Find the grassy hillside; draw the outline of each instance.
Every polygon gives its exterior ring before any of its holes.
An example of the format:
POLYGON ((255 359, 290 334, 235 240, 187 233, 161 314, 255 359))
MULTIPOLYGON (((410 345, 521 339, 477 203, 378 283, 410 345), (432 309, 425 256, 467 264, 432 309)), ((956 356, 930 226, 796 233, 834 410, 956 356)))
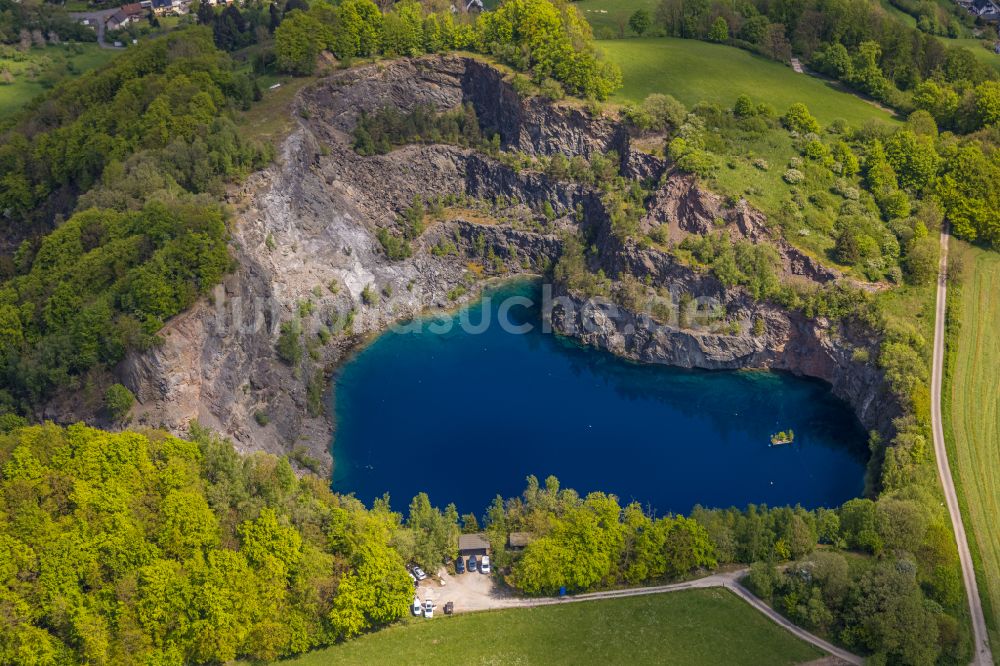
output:
POLYGON ((96 44, 51 46, 43 49, 32 49, 25 55, 18 54, 15 58, 0 56, 0 70, 7 69, 14 77, 13 83, 0 85, 0 117, 13 113, 47 89, 43 82, 46 78, 52 84, 62 78, 76 75, 99 66, 107 62, 120 51, 109 49, 102 49, 96 44))
POLYGON ((792 637, 728 591, 712 589, 526 609, 518 609, 416 620, 281 664, 285 666, 332 666, 338 664, 574 664, 583 663, 638 664, 797 664, 824 656, 819 650, 792 637))
POLYGON ((915 28, 917 24, 917 19, 895 6, 888 0, 879 0, 879 3, 889 15, 895 18, 908 27, 915 28))
POLYGON ((652 92, 669 93, 689 106, 703 100, 730 106, 740 94, 746 94, 759 101, 766 101, 782 113, 794 102, 804 102, 821 122, 826 124, 837 118, 841 118, 856 126, 870 118, 890 120, 889 113, 853 95, 839 91, 826 81, 806 75, 796 73, 789 67, 736 48, 693 40, 674 38, 643 38, 605 41, 599 43, 607 58, 622 67, 624 86, 615 95, 616 101, 640 101, 652 92))
POLYGON ((592 26, 595 36, 599 39, 613 35, 615 38, 634 35, 628 27, 628 18, 638 9, 643 8, 649 13, 650 17, 655 19, 656 9, 659 4, 659 0, 579 0, 575 5, 592 26))
POLYGON ((1000 290, 1000 255, 959 244, 955 252, 964 265, 965 279, 951 311, 954 321, 959 322, 958 330, 951 329, 949 340, 949 375, 943 398, 943 407, 953 473, 963 501, 963 515, 977 562, 977 578, 993 645, 1000 645, 1000 541, 995 532, 1000 519, 1000 471, 996 462, 1000 459, 1000 374, 996 371, 1000 364, 1000 304, 996 297, 1000 290))
POLYGON ((956 47, 963 47, 971 51, 977 59, 990 65, 1000 72, 1000 55, 993 52, 991 48, 988 48, 984 45, 993 43, 993 39, 985 40, 976 38, 956 39, 939 38, 944 43, 949 46, 956 47))

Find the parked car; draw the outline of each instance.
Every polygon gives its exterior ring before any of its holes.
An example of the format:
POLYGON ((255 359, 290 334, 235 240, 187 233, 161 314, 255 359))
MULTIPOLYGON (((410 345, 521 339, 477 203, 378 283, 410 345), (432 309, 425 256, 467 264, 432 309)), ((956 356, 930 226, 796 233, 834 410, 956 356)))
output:
POLYGON ((434 607, 432 600, 429 599, 424 602, 424 617, 429 619, 433 617, 433 613, 434 607))
POLYGON ((408 571, 408 574, 414 586, 417 586, 418 582, 416 578, 413 573, 408 571))
POLYGON ((413 615, 418 616, 422 613, 422 605, 421 601, 419 597, 415 597, 412 604, 412 611, 413 615))
POLYGON ((427 574, 418 566, 414 566, 413 570, 412 572, 418 581, 422 581, 427 578, 427 574))
POLYGON ((464 574, 465 570, 464 558, 458 557, 455 561, 455 568, 456 574, 464 574))
POLYGON ((490 574, 490 560, 489 556, 484 555, 481 559, 480 564, 480 572, 483 574, 490 574))
POLYGON ((477 571, 478 563, 475 555, 473 555, 468 558, 467 569, 470 573, 477 571))
POLYGON ((454 611, 454 603, 450 601, 445 604, 444 609, 444 613, 448 615, 452 614, 454 611))

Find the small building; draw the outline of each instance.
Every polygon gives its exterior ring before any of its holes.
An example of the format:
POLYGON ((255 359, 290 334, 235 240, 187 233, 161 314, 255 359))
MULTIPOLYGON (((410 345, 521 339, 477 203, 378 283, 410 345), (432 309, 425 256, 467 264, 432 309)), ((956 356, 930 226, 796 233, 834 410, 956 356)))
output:
POLYGON ((160 15, 182 15, 188 12, 190 3, 186 0, 152 0, 152 9, 155 14, 160 15))
POLYGON ((139 21, 145 15, 147 10, 143 8, 140 3, 132 3, 130 4, 122 5, 117 12, 107 19, 107 29, 113 31, 121 29, 132 23, 139 21))
POLYGON ((535 537, 529 532, 511 532, 508 537, 507 542, 507 549, 513 551, 519 551, 524 549, 535 537))
POLYGON ((457 5, 451 3, 450 10, 454 15, 461 11, 464 13, 482 12, 484 10, 484 6, 482 0, 457 0, 457 5))
POLYGON ((106 24, 108 30, 113 31, 119 30, 126 26, 132 22, 132 18, 125 14, 123 11, 119 10, 108 18, 106 24))
POLYGON ((479 556, 488 555, 490 550, 490 545, 484 533, 479 533, 470 534, 463 534, 459 536, 459 556, 479 556))

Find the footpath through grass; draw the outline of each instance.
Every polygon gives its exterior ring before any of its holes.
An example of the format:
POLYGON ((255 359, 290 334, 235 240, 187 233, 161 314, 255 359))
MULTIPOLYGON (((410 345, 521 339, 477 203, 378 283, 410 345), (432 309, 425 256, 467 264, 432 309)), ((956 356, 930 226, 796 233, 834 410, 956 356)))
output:
POLYGON ((731 106, 739 95, 746 94, 756 101, 767 102, 782 114, 795 102, 804 102, 821 123, 826 124, 840 117, 856 128, 869 119, 888 121, 892 118, 890 113, 854 95, 838 90, 830 82, 804 74, 797 74, 789 67, 737 48, 694 40, 674 38, 642 38, 604 41, 599 43, 607 58, 622 68, 624 84, 612 100, 622 102, 639 102, 652 93, 669 93, 688 106, 704 101, 731 106))
POLYGON ((948 368, 943 398, 943 416, 951 466, 976 567, 977 580, 994 651, 1000 643, 1000 539, 997 535, 997 527, 1000 523, 1000 369, 1000 258, 1000 254, 977 249, 956 242, 953 254, 964 266, 964 279, 960 288, 949 292, 949 299, 955 299, 949 309, 948 368))
POLYGON ((797 664, 823 657, 822 651, 793 637, 730 592, 720 589, 709 589, 523 609, 517 609, 420 619, 285 662, 281 666, 330 666, 340 664, 511 664, 578 664, 583 663, 717 665, 797 664))

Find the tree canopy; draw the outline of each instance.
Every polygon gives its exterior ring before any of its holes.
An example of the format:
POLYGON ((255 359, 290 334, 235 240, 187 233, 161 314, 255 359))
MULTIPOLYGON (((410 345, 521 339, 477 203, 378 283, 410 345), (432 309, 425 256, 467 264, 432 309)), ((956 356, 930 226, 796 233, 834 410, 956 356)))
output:
POLYGON ((290 11, 275 32, 275 51, 279 66, 292 73, 307 74, 314 70, 318 53, 325 48, 342 60, 375 55, 408 56, 462 49, 485 53, 516 69, 530 72, 538 83, 551 78, 572 94, 603 99, 621 84, 621 74, 615 66, 600 59, 592 44, 591 28, 573 5, 549 0, 507 0, 495 10, 484 12, 471 22, 454 18, 451 12, 427 13, 421 4, 411 0, 397 3, 384 15, 371 0, 347 0, 336 5, 317 0, 305 11, 290 11))
POLYGON ((369 511, 353 498, 334 495, 317 477, 296 478, 287 460, 264 454, 241 458, 230 445, 197 430, 191 442, 154 432, 113 434, 81 426, 62 427, 32 426, 0 437, 0 662, 46 664, 73 662, 129 664, 217 663, 243 657, 271 660, 349 637, 396 620, 407 611, 413 589, 399 553, 388 545, 400 517, 379 506, 369 511))

